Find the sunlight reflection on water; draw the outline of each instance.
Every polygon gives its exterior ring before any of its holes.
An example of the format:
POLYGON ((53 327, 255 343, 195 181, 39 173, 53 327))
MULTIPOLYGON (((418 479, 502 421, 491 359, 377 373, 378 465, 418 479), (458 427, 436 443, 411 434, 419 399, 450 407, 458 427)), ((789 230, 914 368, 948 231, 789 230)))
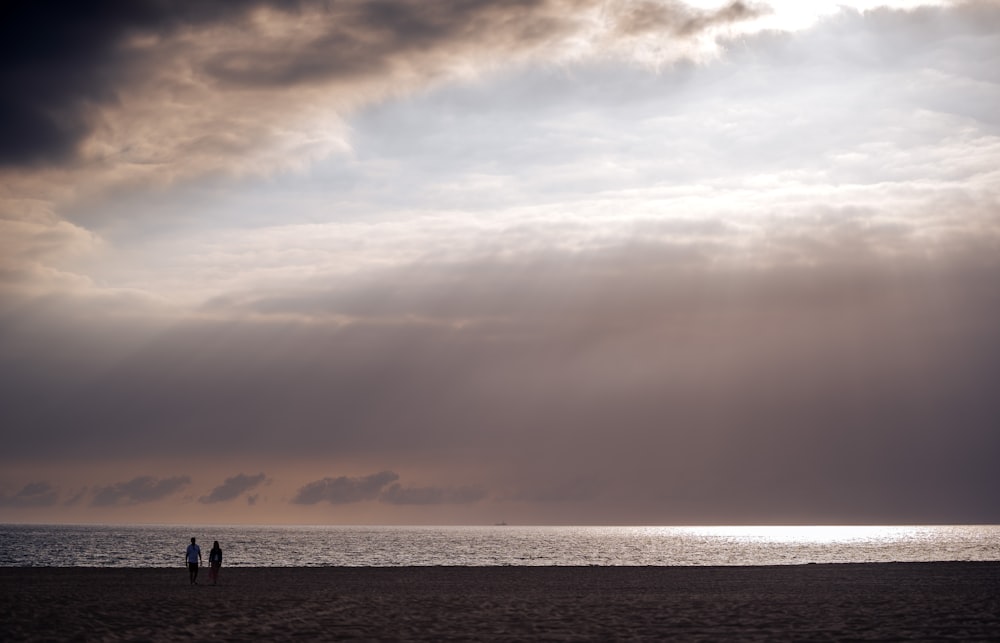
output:
POLYGON ((861 541, 878 542, 897 542, 928 537, 941 530, 941 527, 899 526, 863 526, 837 525, 835 526, 726 526, 686 527, 677 529, 692 535, 751 542, 829 544, 861 541))
POLYGON ((700 527, 540 527, 521 526, 423 527, 97 525, 0 525, 0 566, 75 566, 164 567, 183 566, 183 551, 192 534, 203 544, 219 539, 226 554, 226 566, 374 566, 441 565, 493 566, 512 565, 651 565, 655 566, 762 565, 863 562, 985 560, 1000 560, 1000 526, 722 526, 700 527))

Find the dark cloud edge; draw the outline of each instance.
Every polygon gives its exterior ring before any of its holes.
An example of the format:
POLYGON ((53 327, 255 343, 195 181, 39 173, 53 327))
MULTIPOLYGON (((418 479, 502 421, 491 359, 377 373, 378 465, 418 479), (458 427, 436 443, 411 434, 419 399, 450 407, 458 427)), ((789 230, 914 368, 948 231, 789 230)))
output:
MULTIPOLYGON (((98 124, 100 107, 117 102, 120 91, 137 77, 146 77, 157 59, 149 55, 138 55, 122 46, 132 36, 151 35, 164 39, 185 28, 238 22, 260 7, 291 14, 309 7, 338 11, 327 32, 290 50, 256 50, 253 43, 214 54, 200 71, 226 84, 274 89, 384 74, 391 60, 417 58, 451 45, 461 48, 483 47, 485 38, 497 39, 493 47, 517 45, 530 49, 574 30, 574 11, 595 4, 593 0, 535 0, 508 5, 484 0, 461 2, 375 2, 329 5, 319 0, 212 0, 181 2, 96 0, 85 4, 59 0, 11 1, 0 6, 0 117, 0 168, 69 164, 78 158, 79 146, 98 124)), ((756 14, 757 9, 737 0, 716 11, 701 11, 675 3, 665 3, 643 29, 659 29, 683 39, 719 23, 741 21, 756 14)), ((624 9, 618 18, 623 24, 637 18, 624 9)))
POLYGON ((241 473, 226 479, 222 484, 215 487, 206 495, 199 497, 198 501, 203 504, 209 504, 232 501, 263 484, 271 482, 263 472, 253 475, 241 473))
MULTIPOLYGON (((191 2, 161 2, 154 0, 74 2, 70 0, 17 0, 0 4, 0 104, 0 167, 63 164, 74 160, 80 143, 94 128, 93 112, 98 105, 115 102, 119 88, 136 62, 123 55, 121 44, 128 37, 140 34, 169 35, 182 27, 234 20, 254 7, 267 4, 261 0, 247 0, 191 2)), ((301 3, 271 2, 277 6, 295 6, 301 3)))

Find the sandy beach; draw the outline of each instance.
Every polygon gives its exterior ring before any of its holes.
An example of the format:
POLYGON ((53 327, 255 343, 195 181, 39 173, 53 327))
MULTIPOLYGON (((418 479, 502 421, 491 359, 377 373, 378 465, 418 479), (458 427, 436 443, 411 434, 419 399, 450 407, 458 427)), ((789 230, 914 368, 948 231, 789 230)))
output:
POLYGON ((1000 640, 1000 562, 812 565, 773 567, 496 567, 322 568, 224 568, 218 587, 210 585, 204 568, 196 586, 189 585, 186 569, 0 568, 0 640, 181 640, 489 639, 512 640, 537 639, 810 640, 1000 640))

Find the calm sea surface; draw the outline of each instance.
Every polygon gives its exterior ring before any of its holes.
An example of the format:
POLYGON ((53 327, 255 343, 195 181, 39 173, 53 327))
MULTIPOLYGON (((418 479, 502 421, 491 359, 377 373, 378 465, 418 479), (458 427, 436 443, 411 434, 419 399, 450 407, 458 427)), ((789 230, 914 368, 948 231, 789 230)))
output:
POLYGON ((1000 526, 780 527, 393 527, 289 526, 273 527, 165 525, 0 525, 0 566, 67 566, 174 567, 183 565, 183 554, 191 536, 197 537, 206 561, 213 539, 221 542, 227 566, 366 566, 641 565, 672 566, 805 564, 810 563, 918 561, 971 561, 1000 560, 1000 526))

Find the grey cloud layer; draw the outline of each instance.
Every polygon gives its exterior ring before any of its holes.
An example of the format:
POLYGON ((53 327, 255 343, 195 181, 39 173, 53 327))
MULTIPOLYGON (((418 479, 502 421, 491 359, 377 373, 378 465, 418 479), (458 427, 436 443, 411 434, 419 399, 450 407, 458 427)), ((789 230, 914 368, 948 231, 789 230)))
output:
MULTIPOLYGON (((449 468, 470 457, 483 461, 481 483, 500 498, 588 500, 594 512, 626 512, 665 521, 769 518, 795 520, 996 520, 991 493, 1000 483, 991 455, 1000 449, 995 428, 1000 407, 992 385, 1000 376, 999 252, 989 243, 978 252, 966 247, 951 258, 902 264, 861 255, 848 262, 734 273, 678 264, 669 249, 621 247, 619 257, 581 254, 542 264, 437 272, 419 265, 392 275, 380 288, 367 287, 369 320, 343 324, 259 320, 253 323, 191 322, 162 335, 138 352, 105 365, 102 353, 118 339, 115 327, 46 329, 7 318, 0 355, 9 364, 15 352, 46 353, 51 377, 4 371, 2 385, 11 401, 2 410, 6 458, 126 457, 151 452, 180 456, 190 439, 235 456, 265 453, 282 460, 327 453, 401 466, 414 457, 435 462, 447 484, 449 468), (63 432, 60 427, 82 424, 88 431, 63 432), (62 400, 57 410, 43 400, 62 400)), ((398 475, 387 471, 363 478, 326 478, 300 488, 295 503, 457 501, 464 492, 391 486, 398 475)), ((347 302, 335 290, 310 300, 333 310, 347 302)), ((104 493, 115 501, 135 497, 119 485, 104 493)))

